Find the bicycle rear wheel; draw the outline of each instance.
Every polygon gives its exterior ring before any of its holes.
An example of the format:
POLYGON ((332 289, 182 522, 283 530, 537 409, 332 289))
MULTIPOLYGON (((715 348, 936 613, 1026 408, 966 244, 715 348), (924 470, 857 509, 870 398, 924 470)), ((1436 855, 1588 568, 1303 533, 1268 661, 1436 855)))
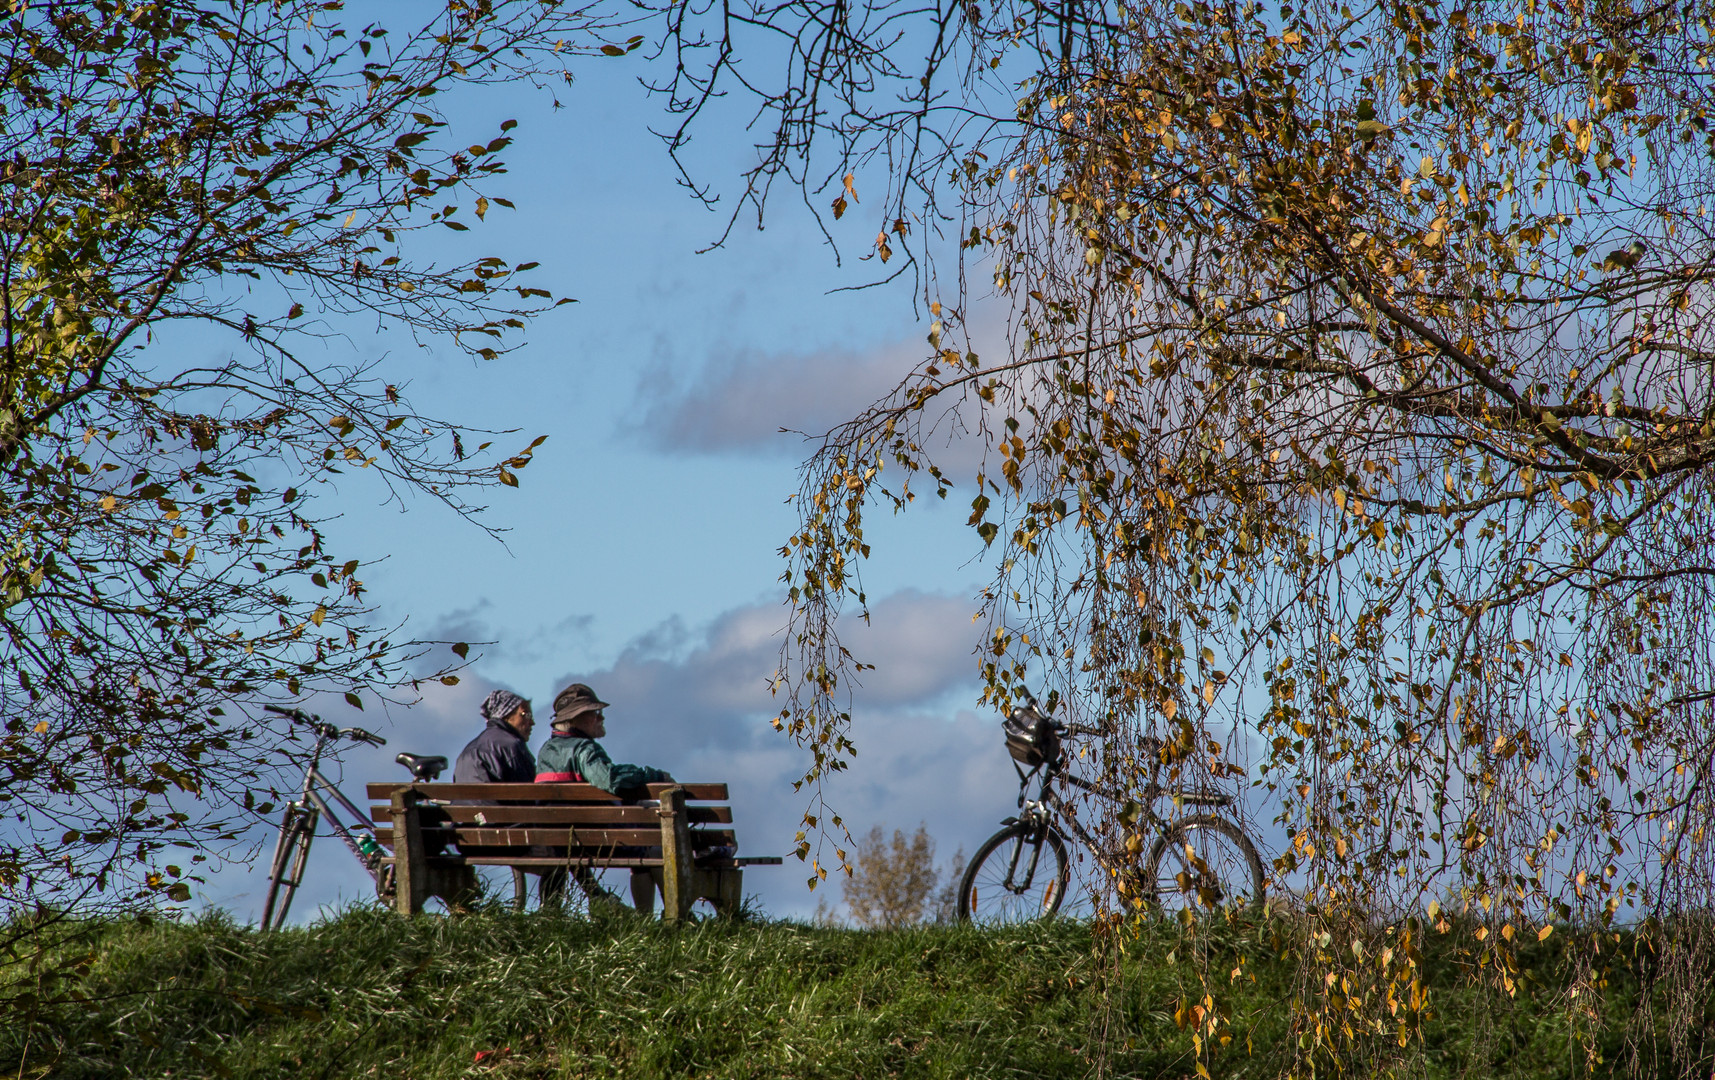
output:
POLYGON ((1064 839, 1052 828, 1039 829, 1021 824, 1006 827, 986 840, 970 861, 959 887, 958 916, 961 922, 974 922, 985 925, 1004 925, 1051 917, 1060 909, 1069 883, 1069 863, 1064 839))
POLYGON ((1243 911, 1257 907, 1263 899, 1264 875, 1263 863, 1253 843, 1238 825, 1213 815, 1195 815, 1171 824, 1155 842, 1143 869, 1143 886, 1151 890, 1154 904, 1165 912, 1231 910, 1243 911))
POLYGON ((306 811, 296 806, 288 806, 283 818, 269 876, 269 883, 261 919, 261 930, 277 929, 284 924, 293 896, 303 877, 310 845, 313 839, 318 815, 313 810, 306 811))

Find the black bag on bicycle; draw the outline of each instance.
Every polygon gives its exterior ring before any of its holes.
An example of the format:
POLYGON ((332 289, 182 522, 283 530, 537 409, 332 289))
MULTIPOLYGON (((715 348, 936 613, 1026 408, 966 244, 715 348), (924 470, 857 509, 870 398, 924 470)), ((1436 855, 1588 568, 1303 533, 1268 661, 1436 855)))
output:
POLYGON ((1060 753, 1060 739, 1049 719, 1033 708, 1020 707, 1014 709, 1003 725, 1007 748, 1012 757, 1023 765, 1034 768, 1056 759, 1060 753))

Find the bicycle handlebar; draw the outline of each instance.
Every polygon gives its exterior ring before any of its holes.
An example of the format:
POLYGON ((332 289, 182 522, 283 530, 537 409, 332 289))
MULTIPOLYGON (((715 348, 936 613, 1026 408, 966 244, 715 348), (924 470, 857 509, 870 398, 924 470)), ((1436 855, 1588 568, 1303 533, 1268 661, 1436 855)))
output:
POLYGON ((324 721, 319 716, 294 708, 290 709, 283 707, 269 704, 264 706, 265 711, 272 712, 309 727, 317 736, 328 739, 345 738, 375 746, 385 746, 387 742, 384 738, 360 728, 354 727, 342 729, 324 721))

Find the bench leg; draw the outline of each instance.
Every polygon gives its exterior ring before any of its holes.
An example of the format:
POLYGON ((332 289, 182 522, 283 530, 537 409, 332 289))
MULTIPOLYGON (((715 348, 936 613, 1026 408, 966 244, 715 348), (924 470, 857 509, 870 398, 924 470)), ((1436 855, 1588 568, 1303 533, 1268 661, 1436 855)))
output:
MULTIPOLYGON (((449 911, 455 914, 467 913, 480 897, 481 887, 474 868, 466 865, 450 866, 429 865, 426 869, 426 896, 440 898, 447 904, 449 911)), ((415 910, 421 911, 420 902, 415 910)))
POLYGON ((657 811, 661 822, 663 921, 674 923, 687 921, 695 898, 698 875, 693 865, 686 806, 686 793, 683 787, 673 787, 661 792, 657 811))
POLYGON ((417 793, 413 786, 394 790, 390 807, 395 843, 395 907, 400 914, 409 916, 421 913, 423 904, 430 894, 417 793))
POLYGON ((743 870, 737 868, 717 871, 717 897, 710 897, 720 915, 727 918, 735 917, 739 911, 743 899, 742 884, 743 870))
POLYGON ((512 907, 514 912, 522 913, 525 909, 527 904, 528 886, 527 875, 523 869, 516 867, 511 868, 514 893, 512 907))
POLYGON ((659 872, 646 869, 633 869, 630 875, 630 890, 634 908, 637 912, 647 915, 653 914, 655 897, 659 884, 658 880, 659 872))

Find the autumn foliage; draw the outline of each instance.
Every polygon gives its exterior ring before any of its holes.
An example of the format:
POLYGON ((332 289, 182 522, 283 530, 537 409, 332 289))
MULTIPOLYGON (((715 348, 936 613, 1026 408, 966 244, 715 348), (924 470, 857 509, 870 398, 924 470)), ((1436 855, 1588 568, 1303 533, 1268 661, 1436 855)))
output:
MULTIPOLYGON (((1113 735, 1094 758, 1115 784, 1138 784, 1138 736, 1165 735, 1180 772, 1248 786, 1250 808, 1275 838, 1274 893, 1320 926, 1296 1004, 1304 1067, 1408 1037, 1423 1005, 1411 959, 1421 935, 1461 928, 1474 980, 1515 994, 1517 942, 1549 937, 1557 925, 1688 919, 1715 902, 1715 838, 1708 829, 1715 755, 1715 268, 1712 8, 1567 0, 1241 4, 1126 0, 1102 5, 955 5, 895 39, 899 6, 769 8, 769 26, 825 27, 761 93, 783 157, 751 175, 754 198, 784 174, 816 187, 855 172, 881 210, 883 237, 913 261, 933 322, 924 362, 896 393, 833 432, 802 474, 801 525, 786 551, 796 610, 787 727, 834 758, 852 733, 844 699, 855 660, 841 652, 829 614, 859 593, 867 510, 956 491, 935 450, 961 424, 990 450, 969 497, 974 542, 993 551, 985 699, 1004 705, 1020 677, 1051 684, 1113 735), (977 349, 1002 321, 1008 348, 977 349)), ((1710 943, 1688 932, 1667 970, 1696 970, 1710 943)), ((1566 1007, 1575 1032, 1598 1025, 1584 989, 1566 1007)))

